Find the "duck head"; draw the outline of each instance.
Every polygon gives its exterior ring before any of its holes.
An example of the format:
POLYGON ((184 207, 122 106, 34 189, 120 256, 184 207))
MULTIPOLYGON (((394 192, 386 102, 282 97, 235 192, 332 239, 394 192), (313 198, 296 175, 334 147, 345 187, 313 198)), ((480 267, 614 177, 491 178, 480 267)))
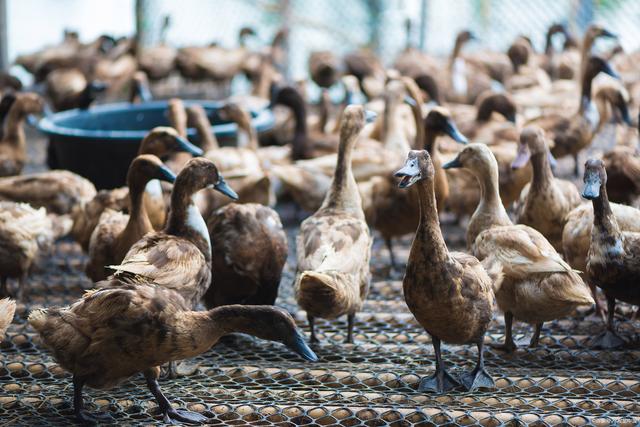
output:
POLYGON ((476 121, 483 122, 490 120, 492 114, 495 112, 501 115, 510 122, 515 124, 517 111, 515 102, 511 96, 505 93, 499 93, 491 91, 487 91, 480 95, 476 103, 477 109, 476 121))
POLYGON ((460 46, 470 41, 475 40, 479 40, 478 38, 472 31, 468 30, 463 30, 458 33, 456 37, 456 45, 460 46))
POLYGON ((507 54, 511 62, 514 72, 518 72, 520 67, 525 65, 528 63, 531 50, 531 46, 529 40, 523 37, 518 37, 514 43, 508 48, 507 54))
POLYGON ((433 180, 435 175, 435 171, 428 151, 424 150, 413 150, 408 153, 404 166, 395 173, 394 176, 400 179, 398 186, 401 188, 407 188, 419 181, 425 179, 433 180))
POLYGON ((430 75, 425 73, 415 77, 415 81, 418 86, 423 93, 426 94, 429 100, 439 106, 441 103, 440 93, 438 85, 435 79, 430 75))
POLYGON ((628 93, 621 83, 614 81, 609 81, 598 85, 598 87, 594 96, 597 102, 602 101, 609 104, 612 108, 617 117, 619 117, 623 122, 629 126, 632 126, 630 115, 628 109, 628 103, 629 97, 628 93))
POLYGON ((584 108, 591 98, 592 83, 595 77, 601 72, 610 76, 615 79, 620 80, 619 76, 613 69, 607 61, 600 57, 596 56, 591 56, 588 60, 582 78, 582 91, 581 95, 582 101, 582 107, 584 108))
POLYGON ((550 152, 546 143, 544 131, 538 127, 534 126, 524 128, 521 133, 516 157, 510 167, 515 170, 524 167, 532 156, 543 154, 547 156, 552 169, 556 168, 557 162, 550 152))
POLYGON ((459 131, 448 110, 443 107, 434 107, 427 115, 424 120, 424 126, 427 133, 432 132, 438 135, 447 135, 457 142, 463 144, 468 144, 467 138, 459 131))
POLYGON ((230 188, 222 176, 213 162, 205 158, 198 157, 190 160, 178 175, 175 182, 175 188, 180 187, 184 193, 191 195, 202 189, 207 188, 214 189, 234 200, 238 200, 238 195, 230 188))
POLYGON ((228 103, 220 107, 217 111, 218 115, 222 120, 226 121, 230 121, 235 123, 241 128, 247 130, 251 128, 251 119, 250 115, 246 110, 235 103, 228 103))
POLYGON ((590 201, 600 197, 602 188, 606 187, 607 175, 603 161, 599 159, 588 159, 585 164, 585 170, 583 179, 584 185, 582 196, 590 201))
POLYGON ((19 109, 20 112, 25 115, 32 114, 38 114, 43 112, 45 106, 44 101, 41 96, 35 93, 29 92, 19 93, 15 94, 15 101, 11 103, 15 108, 19 109))
POLYGON ((553 50, 553 39, 556 34, 560 34, 564 35, 566 40, 567 31, 564 24, 558 23, 553 23, 548 29, 546 34, 545 53, 550 54, 553 50))
POLYGON ((168 127, 156 127, 149 132, 142 141, 139 150, 139 154, 153 154, 161 159, 174 152, 188 152, 195 156, 203 155, 203 151, 198 147, 189 142, 186 138, 181 137, 174 128, 168 127))
POLYGON ((599 37, 617 39, 618 37, 617 35, 611 32, 602 26, 597 24, 590 25, 585 34, 585 40, 589 40, 592 41, 599 37))
POLYGON ((452 160, 442 165, 443 169, 465 168, 473 172, 477 176, 488 175, 492 169, 498 171, 498 166, 495 157, 489 148, 485 144, 477 143, 473 143, 468 145, 452 160))
POLYGON ((162 162, 157 156, 150 154, 144 154, 136 157, 130 165, 127 177, 127 183, 130 188, 137 183, 142 185, 143 188, 150 180, 156 179, 172 183, 176 180, 176 175, 166 166, 162 162))

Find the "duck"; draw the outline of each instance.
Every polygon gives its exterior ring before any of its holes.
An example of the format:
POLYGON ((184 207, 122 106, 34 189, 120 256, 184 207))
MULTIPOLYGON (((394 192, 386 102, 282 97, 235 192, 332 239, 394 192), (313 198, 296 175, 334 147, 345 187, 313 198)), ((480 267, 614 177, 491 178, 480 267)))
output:
POLYGON ((46 78, 46 89, 47 95, 56 111, 62 111, 75 108, 86 109, 95 101, 99 94, 103 93, 107 89, 107 85, 103 82, 99 80, 88 81, 85 75, 81 70, 74 68, 55 69, 49 73, 46 78))
POLYGON ((493 300, 492 281, 477 258, 463 252, 449 252, 440 229, 434 188, 435 184, 435 169, 427 150, 410 151, 403 167, 394 174, 400 179, 398 186, 404 189, 414 186, 418 191, 420 219, 411 248, 403 283, 403 294, 408 307, 418 322, 431 336, 436 358, 436 370, 433 375, 420 381, 418 390, 444 393, 461 384, 469 391, 479 388, 495 388, 494 381, 484 367, 483 341, 491 320, 493 311, 493 300), (454 344, 476 344, 478 351, 478 360, 475 368, 458 380, 448 373, 442 360, 440 345, 442 341, 454 344))
MULTIPOLYGON (((187 139, 187 126, 188 118, 185 106, 182 100, 178 98, 170 98, 167 103, 167 117, 171 128, 175 129, 178 137, 187 139)), ((184 166, 192 157, 190 152, 181 150, 168 153, 168 158, 165 162, 174 173, 179 173, 184 166)))
MULTIPOLYGON (((238 147, 220 147, 217 141, 211 132, 211 125, 204 111, 197 108, 187 111, 197 131, 204 152, 203 156, 216 164, 221 172, 229 177, 229 182, 238 194, 242 203, 256 203, 271 206, 275 205, 275 195, 272 188, 270 177, 265 170, 266 168, 259 153, 257 134, 251 123, 251 117, 247 110, 236 103, 231 102, 222 106, 218 111, 219 116, 224 120, 229 120, 237 124, 238 147)), ((199 194, 198 205, 204 216, 208 217, 213 211, 229 203, 229 198, 225 197, 214 191, 206 191, 199 194)))
POLYGON ((527 123, 529 125, 536 125, 544 129, 549 139, 553 141, 551 152, 555 158, 571 155, 574 159, 574 174, 578 177, 579 171, 578 154, 585 148, 589 146, 594 136, 600 129, 603 124, 599 119, 597 109, 592 103, 592 87, 593 79, 601 72, 614 78, 618 77, 606 61, 599 57, 592 56, 587 63, 582 79, 580 99, 580 106, 577 113, 569 117, 557 113, 542 116, 527 123))
POLYGON ((98 192, 92 182, 81 176, 66 170, 50 170, 47 171, 0 178, 0 200, 26 203, 36 208, 45 208, 47 212, 58 215, 71 215, 77 207, 85 204, 94 198, 98 192))
POLYGON ((307 125, 307 117, 305 101, 297 89, 292 86, 285 86, 278 90, 273 99, 272 104, 277 105, 284 105, 290 109, 294 120, 294 129, 293 138, 291 142, 291 160, 310 159, 325 154, 335 153, 337 150, 338 140, 337 136, 333 134, 329 134, 311 129, 307 125))
MULTIPOLYGON (((636 306, 640 306, 640 286, 637 281, 640 276, 640 233, 634 232, 622 231, 617 221, 608 199, 607 190, 607 173, 602 160, 598 159, 589 159, 585 164, 583 197, 592 201, 594 216, 586 270, 590 280, 603 290, 607 300, 607 322, 605 332, 593 338, 590 342, 593 347, 609 349, 622 346, 625 342, 616 332, 614 323, 616 301, 619 300, 636 306)), ((636 216, 640 214, 638 210, 636 216)))
POLYGON ((411 41, 411 35, 413 24, 410 19, 406 19, 405 24, 406 40, 405 47, 401 53, 396 58, 392 67, 399 71, 403 76, 407 76, 415 79, 419 76, 427 74, 435 74, 439 70, 440 65, 436 59, 426 54, 420 50, 414 47, 411 41))
POLYGON ((47 216, 46 210, 42 208, 36 209, 25 203, 0 202, 0 297, 9 297, 8 279, 17 279, 19 286, 16 299, 24 303, 26 296, 26 279, 41 250, 46 248, 52 244, 54 238, 51 220, 47 216))
POLYGON ((332 51, 315 51, 310 54, 308 62, 309 74, 312 80, 320 87, 324 89, 328 89, 338 82, 340 65, 336 56, 332 51))
POLYGON ((162 163, 160 159, 153 155, 140 155, 134 159, 130 165, 127 177, 129 215, 125 215, 120 212, 108 209, 103 212, 91 236, 88 253, 89 257, 85 270, 88 277, 95 282, 106 279, 109 274, 105 266, 119 264, 124 258, 130 247, 148 233, 154 230, 146 211, 143 199, 146 185, 152 179, 157 179, 171 183, 175 181, 175 174, 162 163))
POLYGON ((194 357, 208 351, 222 336, 237 332, 246 333, 264 339, 282 343, 306 360, 316 361, 317 357, 304 341, 304 337, 297 329, 291 316, 281 308, 270 306, 252 306, 232 305, 220 307, 207 311, 192 311, 188 302, 175 290, 151 283, 127 284, 106 281, 101 288, 88 291, 77 301, 66 307, 52 307, 31 311, 27 321, 39 335, 57 363, 73 375, 74 417, 82 423, 114 422, 108 413, 89 413, 84 406, 84 387, 110 389, 139 372, 144 375, 148 389, 154 397, 165 423, 199 424, 208 420, 202 414, 174 408, 159 387, 160 365, 180 359, 194 357))
MULTIPOLYGON (((370 222, 373 228, 380 232, 389 251, 391 268, 397 270, 398 266, 392 245, 392 238, 412 233, 419 221, 418 193, 415 188, 408 191, 400 191, 393 181, 393 174, 375 178, 370 213, 370 222)), ((422 140, 422 148, 427 150, 430 154, 435 170, 434 186, 438 207, 442 210, 446 204, 449 194, 449 188, 447 176, 441 166, 442 164, 438 146, 438 141, 441 136, 447 135, 459 144, 467 144, 468 140, 461 134, 447 109, 443 107, 434 107, 420 123, 415 124, 421 128, 419 136, 422 140)))
POLYGON ((24 131, 24 122, 27 115, 39 113, 43 112, 44 104, 42 98, 37 94, 29 92, 15 93, 15 101, 13 101, 9 109, 4 123, 2 139, 0 141, 0 177, 19 175, 22 171, 27 160, 27 152, 26 141, 24 131))
POLYGON ((446 70, 441 70, 441 74, 446 75, 446 80, 442 80, 441 87, 445 88, 444 93, 446 101, 467 104, 473 104, 479 95, 492 87, 491 78, 483 67, 466 60, 461 56, 462 48, 468 42, 476 38, 472 32, 467 30, 463 30, 456 35, 455 43, 447 64, 446 70))
MULTIPOLYGON (((101 215, 108 208, 117 211, 128 211, 128 188, 124 187, 111 190, 102 190, 97 195, 94 190, 93 196, 84 203, 80 203, 77 209, 73 210, 72 215, 73 222, 72 233, 74 240, 80 244, 84 251, 88 251, 90 239, 101 215)), ((186 151, 193 155, 198 156, 203 154, 202 150, 191 143, 185 138, 179 136, 176 130, 170 127, 159 126, 154 128, 146 134, 140 144, 138 155, 150 154, 165 160, 169 154, 178 151, 186 151)), ((166 222, 166 205, 160 181, 155 179, 147 183, 143 197, 145 208, 154 230, 162 230, 166 222)))
POLYGON ((608 186, 607 191, 611 194, 610 200, 614 202, 630 205, 640 196, 640 154, 637 148, 622 146, 617 146, 603 155, 603 159, 608 176, 607 183, 608 186))
POLYGON ((227 184, 212 161, 198 157, 189 161, 183 170, 177 175, 171 195, 171 207, 167 224, 163 230, 146 234, 131 247, 120 264, 108 267, 116 272, 112 276, 120 281, 133 283, 144 282, 152 282, 180 293, 191 308, 196 307, 201 298, 209 287, 211 280, 211 245, 210 236, 205 222, 193 200, 194 194, 201 189, 209 187, 221 192, 234 200, 238 196, 227 184))
POLYGON ((552 171, 553 162, 545 140, 543 131, 535 127, 527 127, 521 132, 518 156, 512 164, 512 169, 521 167, 530 160, 533 170, 533 180, 522 190, 516 210, 516 222, 530 226, 539 231, 559 253, 562 253, 562 236, 567 214, 582 203, 578 189, 573 182, 555 178, 552 171))
POLYGON ((513 73, 506 78, 504 82, 505 89, 508 91, 516 91, 531 88, 539 88, 546 91, 550 89, 552 84, 550 77, 539 65, 534 57, 533 47, 531 41, 528 37, 519 36, 509 48, 507 54, 511 62, 513 69, 513 73))
POLYGON ((206 220, 212 246, 212 282, 202 300, 207 308, 233 304, 274 305, 276 300, 284 266, 288 256, 288 242, 281 220, 277 212, 271 208, 260 204, 252 203, 243 204, 231 203, 217 210, 208 216, 206 220))
POLYGON ((158 44, 154 46, 144 47, 141 49, 137 49, 137 58, 139 69, 147 75, 152 81, 158 81, 167 78, 175 68, 175 62, 177 55, 177 49, 171 46, 166 43, 166 35, 171 23, 170 15, 165 15, 162 20, 158 44))
POLYGON ((473 255, 481 260, 487 271, 502 272, 502 279, 494 281, 493 288, 498 306, 505 314, 505 342, 497 347, 512 353, 516 348, 512 333, 513 318, 535 325, 535 331, 530 342, 530 347, 537 347, 543 323, 572 314, 577 307, 594 305, 594 301, 589 290, 578 273, 567 264, 543 235, 535 229, 523 224, 514 225, 507 214, 498 191, 498 169, 496 160, 491 151, 486 145, 474 143, 464 148, 455 159, 443 165, 444 169, 464 167, 473 173, 481 186, 481 200, 468 225, 466 236, 467 246, 473 255))
POLYGON ((16 308, 16 304, 15 301, 8 298, 0 299, 0 343, 1 343, 10 324, 12 323, 16 308))
POLYGON ((489 144, 493 144, 503 140, 517 140, 515 126, 517 114, 517 107, 514 100, 508 93, 497 92, 489 90, 483 93, 478 97, 475 106, 463 113, 459 107, 451 109, 451 113, 454 119, 459 126, 460 131, 470 140, 477 142, 483 142, 489 144))
POLYGON ((343 113, 340 134, 340 141, 335 173, 329 190, 320 209, 302 222, 296 241, 297 267, 294 287, 297 301, 301 308, 306 310, 311 334, 311 343, 318 342, 315 332, 314 320, 318 317, 333 319, 346 314, 348 321, 347 342, 352 344, 355 313, 361 309, 368 292, 371 275, 369 265, 372 241, 362 208, 360 196, 355 179, 351 170, 351 154, 358 137, 365 124, 365 113, 361 106, 352 105, 347 107, 343 113))

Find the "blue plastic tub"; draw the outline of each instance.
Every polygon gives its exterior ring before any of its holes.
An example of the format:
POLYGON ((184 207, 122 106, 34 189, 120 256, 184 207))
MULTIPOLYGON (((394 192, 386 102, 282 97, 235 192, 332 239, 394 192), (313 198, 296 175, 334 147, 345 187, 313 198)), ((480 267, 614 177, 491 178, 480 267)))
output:
MULTIPOLYGON (((139 143, 149 130, 157 126, 168 126, 167 109, 167 101, 155 101, 142 104, 121 103, 100 105, 87 110, 71 110, 57 113, 42 119, 37 125, 38 129, 49 136, 49 167, 70 170, 83 176, 92 181, 98 189, 119 187, 124 185, 129 164, 136 155, 139 147, 139 143)), ((222 142, 235 136, 237 129, 235 123, 223 122, 216 113, 222 102, 189 100, 184 105, 199 104, 204 107, 212 124, 212 131, 222 142)), ((251 112, 254 127, 259 133, 270 130, 273 126, 274 120, 271 111, 266 109, 251 112)), ((198 143, 196 129, 188 128, 188 137, 193 142, 198 143)))

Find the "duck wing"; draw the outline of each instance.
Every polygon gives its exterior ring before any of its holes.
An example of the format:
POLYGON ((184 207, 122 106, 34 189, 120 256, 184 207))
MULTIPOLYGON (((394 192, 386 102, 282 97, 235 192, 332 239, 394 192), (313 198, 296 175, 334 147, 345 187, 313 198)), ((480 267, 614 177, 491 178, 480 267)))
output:
POLYGON ((492 259, 500 263, 503 267, 505 274, 516 277, 523 277, 530 274, 540 273, 571 272, 571 268, 560 256, 542 234, 530 227, 522 225, 495 227, 484 231, 477 236, 472 252, 481 260, 492 259))
POLYGON ((146 236, 135 244, 131 248, 120 265, 108 267, 116 271, 113 277, 135 282, 151 282, 180 293, 185 299, 195 304, 206 290, 210 283, 211 271, 203 254, 194 244, 182 238, 162 233, 156 233, 146 236), (206 287, 200 285, 206 282, 206 287))

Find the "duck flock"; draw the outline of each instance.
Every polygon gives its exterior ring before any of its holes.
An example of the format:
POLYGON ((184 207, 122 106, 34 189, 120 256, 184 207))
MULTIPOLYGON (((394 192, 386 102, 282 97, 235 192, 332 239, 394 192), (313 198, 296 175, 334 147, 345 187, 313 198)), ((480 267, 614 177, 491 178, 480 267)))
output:
MULTIPOLYGON (((139 50, 132 39, 101 38, 85 45, 69 32, 62 43, 15 61, 33 74, 39 94, 25 89, 9 74, 2 77, 0 161, 0 319, 0 337, 12 322, 17 303, 25 306, 28 322, 58 364, 72 375, 74 414, 85 424, 112 421, 109 414, 87 412, 83 400, 84 387, 109 389, 140 372, 166 423, 206 423, 205 415, 173 407, 158 383, 181 375, 177 365, 209 350, 223 335, 242 333, 281 343, 307 361, 316 361, 316 320, 347 317, 346 343, 354 343, 355 315, 363 310, 372 281, 371 256, 374 237, 387 247, 389 277, 401 279, 406 306, 431 338, 435 356, 433 371, 419 380, 418 391, 437 394, 497 387, 485 365, 484 346, 489 325, 496 316, 504 315, 504 342, 495 346, 506 356, 518 349, 512 328, 515 320, 535 327, 529 346, 538 347, 543 323, 591 312, 602 319, 601 334, 587 338, 588 347, 608 349, 631 347, 635 338, 617 332, 619 316, 635 317, 640 297, 640 153, 636 116, 640 100, 639 53, 626 53, 619 47, 595 56, 591 49, 598 38, 616 38, 608 29, 592 24, 579 41, 560 24, 549 27, 545 52, 536 51, 527 37, 518 37, 506 52, 466 52, 465 45, 475 37, 469 30, 459 33, 449 58, 434 58, 408 45, 388 66, 365 48, 340 57, 329 51, 314 52, 309 59, 309 81, 287 82, 281 74, 287 31, 279 31, 270 45, 258 51, 210 46, 175 49, 166 44, 139 50), (65 169, 23 174, 29 162, 24 119, 49 109, 87 108, 103 92, 144 103, 165 79, 206 82, 229 80, 243 73, 252 85, 252 96, 235 95, 218 112, 220 119, 237 123, 237 144, 224 146, 212 133, 208 115, 200 105, 172 98, 166 112, 170 125, 150 129, 128 169, 126 187, 97 191, 91 182, 65 169), (29 275, 38 258, 46 256, 55 241, 72 238, 87 255, 85 270, 94 285, 67 307, 30 305, 29 275), (448 371, 440 343, 477 346, 476 367, 458 376, 448 371), (308 320, 308 338, 287 311, 274 305, 281 287, 291 287, 308 320), (275 127, 259 135, 253 127, 249 107, 259 101, 271 105, 275 127), (467 250, 450 251, 440 221, 463 225, 467 250), (297 235, 291 248, 276 206, 294 205, 297 235), (399 259, 393 243, 407 235, 414 236, 407 261, 399 259), (294 283, 281 283, 290 250, 296 255, 294 283), (318 101, 307 100, 307 83, 322 88, 318 101), (196 128, 199 144, 187 140, 187 128, 196 128), (615 311, 620 304, 636 306, 636 311, 615 311)), ((255 31, 242 29, 241 42, 255 31)))

